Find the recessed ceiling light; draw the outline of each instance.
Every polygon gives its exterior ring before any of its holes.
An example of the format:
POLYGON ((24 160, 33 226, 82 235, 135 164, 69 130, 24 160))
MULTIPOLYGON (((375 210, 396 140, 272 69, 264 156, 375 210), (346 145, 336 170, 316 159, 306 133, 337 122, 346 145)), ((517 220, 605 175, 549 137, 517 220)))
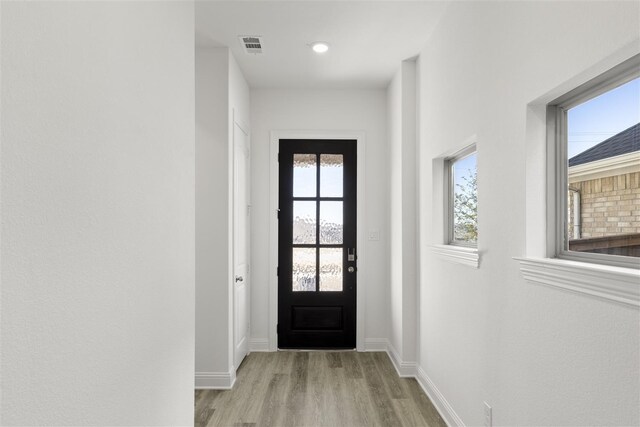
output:
POLYGON ((325 42, 315 42, 311 44, 311 47, 315 53, 321 54, 327 52, 329 48, 329 45, 325 42))

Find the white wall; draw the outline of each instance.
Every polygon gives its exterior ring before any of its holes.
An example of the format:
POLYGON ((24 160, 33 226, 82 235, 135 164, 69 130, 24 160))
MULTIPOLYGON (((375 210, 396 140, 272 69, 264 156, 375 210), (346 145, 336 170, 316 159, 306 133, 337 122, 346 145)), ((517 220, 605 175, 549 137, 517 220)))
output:
POLYGON ((416 64, 414 60, 407 60, 402 62, 398 71, 387 89, 390 175, 390 268, 391 272, 390 291, 390 320, 389 343, 392 356, 400 362, 416 362, 417 322, 416 318, 417 304, 417 234, 416 230, 417 216, 416 170, 417 166, 416 133, 416 64))
POLYGON ((389 345, 395 349, 402 348, 402 233, 402 133, 402 70, 400 69, 393 78, 387 90, 387 112, 388 128, 390 189, 389 217, 390 234, 389 239, 390 259, 389 316, 389 345))
POLYGON ((194 315, 194 13, 192 4, 168 2, 2 2, 1 181, 2 359, 0 425, 187 425, 193 423, 194 315))
POLYGON ((403 180, 402 191, 403 199, 402 208, 403 270, 403 309, 402 313, 403 321, 403 340, 401 352, 402 362, 416 362, 417 353, 417 312, 418 308, 417 299, 418 292, 417 273, 418 262, 417 249, 418 242, 417 233, 417 170, 418 165, 417 152, 417 85, 416 64, 415 60, 407 60, 402 62, 402 86, 403 108, 402 127, 403 131, 402 158, 402 174, 403 180))
MULTIPOLYGON (((229 51, 229 106, 235 113, 235 120, 245 125, 250 125, 250 91, 249 86, 244 77, 242 71, 238 65, 236 60, 233 55, 229 51)), ((233 143, 233 139, 231 134, 231 143, 233 143)), ((230 126, 234 123, 230 122, 230 126)))
POLYGON ((229 266, 231 262, 229 243, 229 226, 230 222, 228 198, 229 178, 229 148, 228 144, 229 124, 229 51, 225 48, 197 48, 195 53, 196 91, 196 168, 195 191, 196 267, 196 353, 195 357, 196 385, 198 387, 198 373, 228 372, 230 360, 228 356, 229 324, 228 319, 231 315, 229 284, 229 266))
POLYGON ((290 90, 260 90, 251 90, 252 168, 252 214, 251 257, 252 261, 251 334, 253 339, 266 340, 268 336, 269 278, 273 273, 269 265, 269 170, 270 130, 360 130, 366 132, 366 201, 365 222, 362 226, 367 230, 380 230, 380 241, 368 241, 365 250, 365 277, 358 277, 358 289, 366 289, 365 326, 365 339, 386 339, 388 331, 388 283, 389 279, 388 228, 388 149, 386 141, 386 94, 384 90, 342 90, 338 91, 290 90))
POLYGON ((233 381, 237 367, 233 367, 233 297, 232 292, 233 260, 233 149, 233 119, 249 122, 249 88, 238 66, 228 48, 213 48, 197 47, 196 52, 196 253, 196 361, 195 366, 197 387, 229 387, 233 381))
POLYGON ((525 255, 525 141, 527 104, 635 41, 638 51, 639 6, 638 2, 483 2, 479 3, 453 3, 420 56, 421 213, 420 366, 466 425, 483 425, 483 400, 493 407, 494 425, 636 425, 640 423, 638 407, 640 396, 639 377, 640 319, 639 310, 583 296, 525 283, 512 257, 525 255), (478 167, 480 268, 476 270, 442 261, 432 254, 427 246, 437 240, 439 224, 432 221, 432 189, 432 159, 458 145, 477 133, 478 167))

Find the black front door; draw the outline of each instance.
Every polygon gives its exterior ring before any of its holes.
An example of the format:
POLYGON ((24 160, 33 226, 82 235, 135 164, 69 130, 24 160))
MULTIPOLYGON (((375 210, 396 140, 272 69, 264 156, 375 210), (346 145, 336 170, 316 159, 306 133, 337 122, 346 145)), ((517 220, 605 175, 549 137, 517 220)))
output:
POLYGON ((278 303, 278 348, 355 348, 356 344, 356 141, 334 140, 283 140, 279 144, 279 228, 278 303))

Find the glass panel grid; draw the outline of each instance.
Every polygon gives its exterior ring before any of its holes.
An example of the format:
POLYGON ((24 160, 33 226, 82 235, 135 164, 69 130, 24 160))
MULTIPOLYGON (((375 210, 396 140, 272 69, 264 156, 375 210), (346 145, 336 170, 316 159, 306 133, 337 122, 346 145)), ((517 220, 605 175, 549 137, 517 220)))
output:
POLYGON ((343 286, 343 187, 344 160, 342 154, 294 154, 293 205, 292 290, 296 292, 311 292, 318 291, 328 292, 343 291, 343 286), (318 156, 321 160, 318 168, 318 156))

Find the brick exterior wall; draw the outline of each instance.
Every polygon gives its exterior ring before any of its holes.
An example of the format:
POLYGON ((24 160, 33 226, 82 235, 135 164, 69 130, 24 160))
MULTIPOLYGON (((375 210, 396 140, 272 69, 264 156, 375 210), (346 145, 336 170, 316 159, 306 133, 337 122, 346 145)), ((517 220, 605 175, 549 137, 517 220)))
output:
MULTIPOLYGON (((640 172, 626 174, 591 180, 571 183, 570 188, 580 191, 582 210, 581 214, 582 230, 581 238, 600 237, 627 234, 640 233, 640 172)), ((568 209, 569 207, 569 238, 573 240, 573 201, 574 193, 569 191, 568 209)))

